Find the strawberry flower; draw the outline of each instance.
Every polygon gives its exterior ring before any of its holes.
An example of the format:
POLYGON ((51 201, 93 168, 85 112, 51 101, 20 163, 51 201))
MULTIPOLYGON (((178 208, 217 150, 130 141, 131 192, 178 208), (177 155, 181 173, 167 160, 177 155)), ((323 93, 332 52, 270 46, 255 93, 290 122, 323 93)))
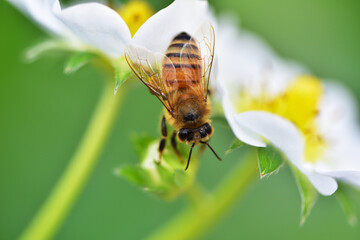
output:
POLYGON ((28 60, 33 60, 39 57, 43 53, 54 50, 69 50, 75 52, 70 58, 66 64, 64 71, 66 73, 72 73, 96 57, 105 62, 106 69, 110 70, 110 74, 115 77, 115 93, 126 79, 131 75, 131 71, 124 58, 124 49, 131 39, 131 32, 135 32, 147 18, 152 15, 152 10, 145 2, 139 1, 135 1, 124 5, 116 11, 108 6, 98 3, 86 3, 78 4, 62 9, 58 0, 8 0, 16 7, 31 18, 53 37, 34 46, 25 53, 28 60), (125 20, 119 15, 120 14, 124 16, 125 20))
POLYGON ((207 2, 194 0, 177 0, 167 7, 152 16, 152 10, 145 2, 135 1, 124 5, 120 8, 115 10, 105 5, 98 3, 84 3, 78 4, 62 9, 58 0, 8 0, 15 6, 31 18, 49 33, 58 41, 47 41, 36 46, 28 52, 28 57, 33 59, 45 51, 56 49, 64 49, 87 53, 79 56, 74 56, 76 59, 68 62, 76 62, 75 66, 71 66, 65 69, 65 72, 72 72, 77 69, 94 56, 88 52, 94 53, 107 61, 115 68, 116 74, 115 92, 128 76, 131 72, 124 59, 124 51, 126 46, 131 43, 141 45, 149 50, 157 52, 161 52, 165 50, 172 37, 182 31, 193 33, 201 21, 207 13, 207 2))
POLYGON ((279 149, 296 168, 306 175, 315 188, 323 195, 331 195, 338 189, 337 179, 360 187, 360 162, 358 158, 360 146, 360 133, 356 121, 356 114, 353 100, 350 94, 340 85, 326 81, 322 82, 317 78, 307 75, 305 69, 297 64, 285 61, 274 54, 269 47, 254 36, 244 31, 238 33, 232 24, 221 22, 217 38, 217 52, 219 60, 218 74, 216 84, 220 94, 224 113, 232 130, 237 138, 245 143, 258 147, 265 147, 270 143, 279 149))

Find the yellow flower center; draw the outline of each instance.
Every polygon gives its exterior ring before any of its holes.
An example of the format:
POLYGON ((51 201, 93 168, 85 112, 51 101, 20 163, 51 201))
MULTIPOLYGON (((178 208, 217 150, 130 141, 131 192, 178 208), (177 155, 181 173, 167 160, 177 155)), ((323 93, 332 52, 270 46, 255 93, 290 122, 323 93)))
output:
POLYGON ((255 110, 267 111, 281 116, 287 119, 296 125, 303 135, 305 140, 305 159, 310 162, 314 162, 322 156, 325 146, 325 142, 318 132, 318 128, 316 118, 318 111, 319 102, 323 93, 323 88, 320 81, 317 78, 309 76, 300 76, 292 82, 284 92, 275 96, 271 96, 262 90, 258 96, 254 96, 248 93, 243 90, 240 94, 239 102, 237 105, 237 111, 240 112, 255 110))
POLYGON ((130 30, 131 35, 133 36, 140 27, 147 19, 153 15, 153 11, 151 7, 144 1, 140 1, 134 0, 136 1, 131 1, 125 4, 117 11, 124 20, 129 28, 130 30))

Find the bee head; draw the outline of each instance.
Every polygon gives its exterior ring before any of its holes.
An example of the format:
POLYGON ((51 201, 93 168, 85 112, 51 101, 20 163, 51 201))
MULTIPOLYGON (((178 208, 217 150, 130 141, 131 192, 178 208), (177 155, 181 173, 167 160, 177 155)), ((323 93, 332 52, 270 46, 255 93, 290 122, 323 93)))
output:
POLYGON ((192 144, 191 147, 186 166, 185 171, 189 167, 190 159, 191 159, 192 149, 194 148, 195 144, 200 143, 208 146, 209 149, 213 152, 217 159, 221 161, 221 159, 214 150, 209 144, 208 141, 211 136, 213 132, 213 129, 211 125, 207 122, 198 128, 193 129, 185 128, 180 129, 178 136, 180 141, 192 144))
POLYGON ((179 133, 178 134, 179 140, 183 142, 188 142, 193 143, 191 142, 207 141, 211 136, 213 132, 213 129, 210 123, 206 123, 204 124, 198 128, 192 129, 186 128, 180 129, 179 133))

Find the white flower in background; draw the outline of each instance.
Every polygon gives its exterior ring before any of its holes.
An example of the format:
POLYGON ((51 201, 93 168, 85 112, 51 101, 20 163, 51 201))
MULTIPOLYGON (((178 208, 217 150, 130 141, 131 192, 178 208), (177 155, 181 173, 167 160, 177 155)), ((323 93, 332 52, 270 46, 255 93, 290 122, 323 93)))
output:
POLYGON ((265 147, 269 142, 281 150, 291 163, 304 173, 319 192, 324 195, 330 195, 334 193, 338 186, 335 179, 339 179, 360 187, 360 133, 357 125, 354 104, 348 92, 338 85, 327 82, 322 83, 319 79, 305 75, 306 71, 298 65, 284 61, 278 57, 262 42, 254 36, 244 31, 239 33, 234 25, 224 21, 220 25, 217 35, 218 74, 216 83, 220 94, 225 115, 236 137, 247 144, 259 147, 265 147))

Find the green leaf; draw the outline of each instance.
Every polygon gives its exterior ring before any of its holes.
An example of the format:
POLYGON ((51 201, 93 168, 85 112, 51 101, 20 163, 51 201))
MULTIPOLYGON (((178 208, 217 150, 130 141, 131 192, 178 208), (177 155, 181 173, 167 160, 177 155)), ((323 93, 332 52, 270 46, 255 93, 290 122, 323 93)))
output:
POLYGON ((79 52, 72 55, 65 65, 65 66, 64 70, 65 74, 69 74, 73 73, 89 62, 91 60, 96 57, 96 54, 88 52, 79 52))
POLYGON ((258 158, 259 164, 260 176, 263 177, 271 174, 278 170, 281 165, 283 164, 284 160, 283 154, 277 148, 270 144, 268 144, 267 147, 263 148, 258 148, 258 158))
POLYGON ((302 204, 301 211, 300 225, 303 225, 310 212, 316 201, 318 194, 318 193, 307 177, 294 166, 291 166, 292 171, 296 181, 301 197, 302 204))
POLYGON ((349 192, 351 190, 347 188, 346 185, 343 184, 339 184, 337 191, 336 190, 335 195, 337 199, 342 207, 347 217, 349 224, 353 226, 356 225, 357 221, 356 211, 351 199, 349 192))
POLYGON ((246 146, 246 144, 241 141, 237 139, 234 139, 233 143, 231 145, 226 151, 226 153, 229 153, 236 149, 240 148, 244 146, 246 146))

